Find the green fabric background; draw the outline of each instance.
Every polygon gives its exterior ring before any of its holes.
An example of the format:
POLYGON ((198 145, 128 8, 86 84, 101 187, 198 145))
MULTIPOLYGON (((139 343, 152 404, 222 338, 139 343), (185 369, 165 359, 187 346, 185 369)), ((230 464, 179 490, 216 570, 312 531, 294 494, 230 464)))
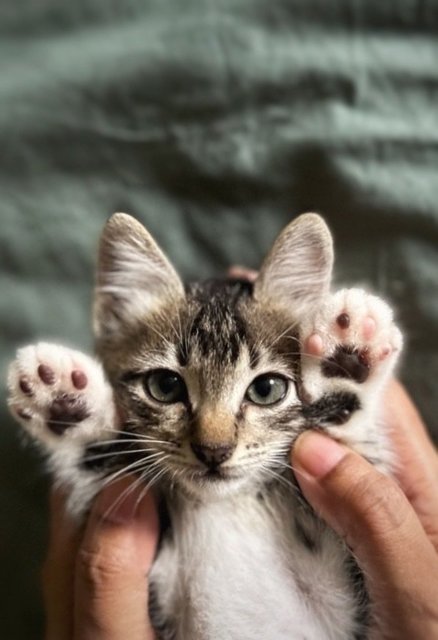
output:
MULTIPOLYGON (((402 374, 432 429, 436 427, 437 400, 438 234, 438 2, 434 0, 129 0, 41 0, 37 2, 4 0, 0 6, 0 364, 3 372, 17 346, 45 338, 90 349, 89 313, 96 242, 104 221, 115 209, 130 212, 143 220, 187 278, 218 273, 234 262, 256 266, 279 229, 298 213, 310 209, 324 213, 336 236, 338 283, 364 283, 393 302, 408 337, 402 374)), ((39 569, 46 541, 46 481, 36 452, 23 448, 2 401, 0 443, 0 637, 5 640, 30 640, 41 637, 42 616, 38 589, 39 569)))

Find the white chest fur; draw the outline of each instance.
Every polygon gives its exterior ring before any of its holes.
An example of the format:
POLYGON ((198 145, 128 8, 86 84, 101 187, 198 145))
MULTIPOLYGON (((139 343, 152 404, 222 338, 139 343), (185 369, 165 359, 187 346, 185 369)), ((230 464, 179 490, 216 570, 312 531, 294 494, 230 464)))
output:
POLYGON ((291 505, 283 505, 283 509, 268 507, 254 496, 240 496, 238 501, 223 500, 203 505, 185 505, 172 512, 173 530, 172 542, 165 542, 151 573, 164 616, 175 624, 177 640, 253 640, 261 638, 276 640, 350 640, 354 636, 356 605, 345 565, 345 549, 332 533, 327 531, 320 537, 317 549, 309 550, 296 534, 291 505))

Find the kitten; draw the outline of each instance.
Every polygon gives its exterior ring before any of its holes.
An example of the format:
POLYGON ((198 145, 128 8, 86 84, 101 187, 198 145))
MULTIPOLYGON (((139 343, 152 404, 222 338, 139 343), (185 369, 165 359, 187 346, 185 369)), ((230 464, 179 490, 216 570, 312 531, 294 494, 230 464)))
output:
POLYGON ((94 316, 98 360, 64 347, 44 343, 20 349, 8 372, 9 406, 16 418, 47 454, 55 480, 69 488, 69 513, 81 519, 99 489, 124 473, 134 473, 145 488, 153 485, 164 499, 171 525, 164 531, 151 574, 150 612, 159 637, 180 640, 254 640, 261 637, 276 640, 348 640, 367 637, 368 607, 361 574, 346 546, 313 512, 300 493, 289 463, 289 452, 300 432, 310 428, 318 429, 358 451, 385 473, 391 470, 391 452, 380 414, 382 392, 403 344, 387 303, 357 288, 330 292, 333 255, 331 235, 321 216, 306 213, 295 220, 279 235, 253 284, 242 280, 211 281, 184 286, 170 263, 141 224, 125 214, 116 214, 108 221, 101 239, 94 316))

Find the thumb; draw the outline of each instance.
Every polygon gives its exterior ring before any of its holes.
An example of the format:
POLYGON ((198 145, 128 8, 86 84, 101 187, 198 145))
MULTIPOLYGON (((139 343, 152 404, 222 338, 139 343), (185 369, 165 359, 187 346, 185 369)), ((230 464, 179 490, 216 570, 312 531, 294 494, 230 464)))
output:
POLYGON ((362 457, 325 436, 315 432, 307 432, 298 439, 293 452, 293 464, 298 482, 305 496, 318 514, 344 539, 356 558, 365 575, 368 590, 385 638, 432 638, 437 632, 438 609, 435 604, 438 591, 438 560, 434 549, 411 506, 399 487, 393 480, 379 472, 362 457))
POLYGON ((82 543, 77 555, 76 564, 74 635, 75 640, 146 640, 154 637, 147 613, 148 590, 147 575, 153 560, 158 536, 158 519, 152 495, 144 492, 132 478, 124 477, 108 487, 99 495, 90 514, 82 543))

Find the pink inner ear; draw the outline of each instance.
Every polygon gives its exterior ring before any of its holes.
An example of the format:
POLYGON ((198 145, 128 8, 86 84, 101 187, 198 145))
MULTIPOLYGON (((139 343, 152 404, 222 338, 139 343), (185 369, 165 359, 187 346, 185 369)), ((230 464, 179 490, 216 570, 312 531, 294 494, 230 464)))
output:
POLYGON ((255 283, 254 298, 285 307, 297 317, 303 315, 320 302, 329 291, 331 281, 333 258, 333 250, 331 234, 324 220, 316 214, 309 213, 301 215, 289 224, 279 235, 265 259, 260 270, 260 273, 255 283))

